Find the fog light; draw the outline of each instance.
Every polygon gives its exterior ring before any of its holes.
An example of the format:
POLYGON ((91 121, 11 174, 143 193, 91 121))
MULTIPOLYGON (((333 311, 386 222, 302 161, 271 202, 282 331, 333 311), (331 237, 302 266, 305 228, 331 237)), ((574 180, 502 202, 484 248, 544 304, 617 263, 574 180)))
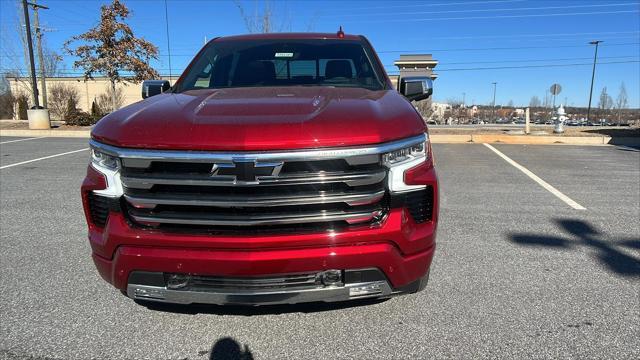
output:
POLYGON ((165 299, 164 289, 142 288, 136 288, 134 291, 134 296, 137 298, 165 299))
POLYGON ((187 274, 170 274, 167 280, 167 288, 172 290, 179 289, 186 287, 189 283, 191 278, 191 276, 187 274))
POLYGON ((378 283, 374 283, 372 284, 368 284, 366 285, 353 287, 349 289, 349 295, 353 297, 360 296, 368 295, 381 294, 382 292, 381 285, 378 283))
POLYGON ((322 282, 323 284, 328 286, 333 285, 337 285, 342 283, 342 272, 339 270, 329 270, 322 272, 322 278, 321 276, 322 282))

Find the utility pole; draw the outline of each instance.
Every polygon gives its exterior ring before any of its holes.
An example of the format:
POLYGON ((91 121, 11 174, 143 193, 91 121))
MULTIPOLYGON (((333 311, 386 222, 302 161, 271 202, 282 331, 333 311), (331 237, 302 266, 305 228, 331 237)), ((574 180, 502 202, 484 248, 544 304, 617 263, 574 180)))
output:
POLYGON ((34 11, 34 25, 36 33, 37 46, 39 66, 40 68, 41 84, 43 104, 44 107, 47 108, 47 98, 45 66, 44 58, 42 48, 42 30, 40 26, 39 19, 38 11, 40 8, 45 9, 49 9, 48 7, 36 4, 37 0, 33 0, 33 3, 27 3, 32 6, 34 11))
POLYGON ((465 107, 466 94, 464 91, 463 94, 463 98, 462 105, 464 109, 465 107))
POLYGON ((493 82, 493 95, 492 112, 492 120, 494 121, 496 120, 495 115, 495 108, 496 96, 496 92, 497 82, 493 82))
POLYGON ((35 108, 39 108, 39 104, 37 84, 35 66, 34 58, 33 53, 33 48, 31 32, 30 22, 28 10, 28 4, 26 0, 23 0, 24 19, 26 28, 27 41, 31 75, 33 95, 34 104, 35 108))
POLYGON ((171 86, 172 77, 171 60, 170 39, 169 34, 169 30, 168 11, 167 0, 164 1, 165 13, 165 22, 166 28, 167 46, 168 57, 169 73, 169 82, 171 86))
POLYGON ((598 45, 603 41, 595 40, 588 43, 595 46, 595 50, 591 82, 589 100, 587 114, 587 122, 591 121, 590 120, 590 115, 592 99, 593 90, 595 74, 597 59, 598 45))

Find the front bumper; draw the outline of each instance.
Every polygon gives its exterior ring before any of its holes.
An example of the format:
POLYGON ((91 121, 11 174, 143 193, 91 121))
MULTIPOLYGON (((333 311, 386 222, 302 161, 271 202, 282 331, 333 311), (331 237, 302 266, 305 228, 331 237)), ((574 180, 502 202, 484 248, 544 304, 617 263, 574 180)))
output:
POLYGON ((190 304, 194 303, 203 304, 228 305, 261 305, 290 304, 310 302, 335 302, 371 298, 385 298, 395 295, 413 293, 424 289, 428 280, 428 274, 404 287, 394 289, 386 279, 383 273, 378 269, 344 270, 345 279, 351 279, 348 282, 325 286, 321 285, 310 287, 303 287, 284 289, 241 290, 221 288, 205 290, 201 289, 168 289, 166 285, 156 282, 149 278, 163 278, 162 273, 144 273, 144 276, 135 276, 141 273, 133 273, 127 288, 127 296, 133 299, 178 304, 190 304))
POLYGON ((382 222, 374 225, 353 226, 343 230, 293 233, 250 233, 239 235, 228 233, 182 233, 135 227, 117 206, 104 210, 109 212, 104 224, 92 223, 86 195, 93 190, 105 188, 103 183, 88 176, 83 185, 83 199, 89 227, 89 241, 94 262, 101 276, 108 282, 133 298, 174 303, 247 304, 271 304, 319 301, 340 301, 366 297, 382 297, 418 291, 425 285, 434 253, 438 214, 437 178, 432 167, 428 166, 424 170, 410 175, 409 181, 432 186, 434 190, 433 212, 429 220, 417 223, 409 208, 394 203, 382 222), (216 291, 170 290, 164 284, 132 282, 132 274, 138 271, 166 274, 171 273, 235 278, 323 271, 337 269, 346 272, 356 269, 377 269, 384 277, 377 279, 357 282, 346 282, 342 285, 317 288, 258 291, 251 292, 230 290, 216 291), (355 288, 369 286, 373 291, 360 296, 355 288))

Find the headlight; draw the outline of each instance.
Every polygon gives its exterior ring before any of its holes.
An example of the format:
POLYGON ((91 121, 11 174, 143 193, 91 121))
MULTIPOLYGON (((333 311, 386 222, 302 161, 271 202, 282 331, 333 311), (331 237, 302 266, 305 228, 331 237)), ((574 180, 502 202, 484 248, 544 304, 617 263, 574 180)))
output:
POLYGON ((397 164, 408 162, 426 157, 426 145, 424 141, 420 143, 404 148, 392 151, 383 155, 382 160, 384 165, 391 167, 397 164))
POLYGON ((119 161, 117 157, 110 155, 95 149, 92 149, 91 154, 92 152, 92 162, 95 166, 106 168, 111 170, 115 170, 119 168, 119 161))
POLYGON ((124 193, 120 179, 120 159, 116 156, 108 154, 92 146, 91 153, 91 165, 95 170, 104 175, 107 182, 107 188, 100 190, 93 190, 94 193, 104 196, 111 197, 119 197, 124 193))
POLYGON ((423 189, 426 185, 409 185, 404 182, 404 175, 405 171, 421 164, 425 162, 429 157, 428 150, 428 137, 427 139, 409 146, 386 153, 382 155, 382 163, 389 169, 388 178, 388 187, 391 193, 399 193, 423 189))

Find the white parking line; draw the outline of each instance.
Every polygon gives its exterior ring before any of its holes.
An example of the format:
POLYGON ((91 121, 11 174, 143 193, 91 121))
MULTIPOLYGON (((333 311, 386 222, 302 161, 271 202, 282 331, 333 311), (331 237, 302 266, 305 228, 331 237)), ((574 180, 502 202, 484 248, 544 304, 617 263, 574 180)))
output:
POLYGON ((32 138, 26 138, 22 139, 12 140, 1 142, 0 141, 0 145, 2 144, 6 144, 16 142, 32 140, 46 138, 44 137, 34 137, 32 138))
POLYGON ((630 151, 636 152, 640 152, 640 149, 627 146, 621 145, 612 145, 618 148, 630 151))
POLYGON ((83 151, 87 151, 90 149, 88 148, 85 148, 81 149, 57 154, 39 158, 16 163, 3 166, 0 166, 0 169, 3 169, 17 166, 42 160, 44 160, 52 158, 66 155, 76 153, 83 151))
POLYGON ((567 196, 562 193, 554 187, 543 180, 536 175, 501 152, 489 144, 485 143, 483 144, 510 164, 517 168, 544 188, 570 206, 574 209, 579 210, 586 210, 586 208, 576 202, 567 196))

